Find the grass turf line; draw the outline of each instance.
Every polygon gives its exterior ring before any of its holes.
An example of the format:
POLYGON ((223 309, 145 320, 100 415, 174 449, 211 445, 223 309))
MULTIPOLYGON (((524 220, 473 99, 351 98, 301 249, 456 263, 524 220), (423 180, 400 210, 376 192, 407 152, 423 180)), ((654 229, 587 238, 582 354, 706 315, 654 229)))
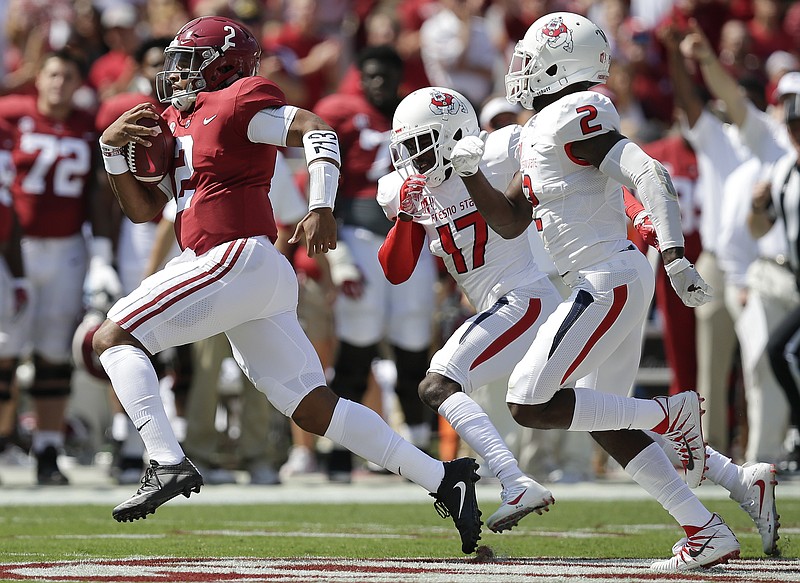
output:
MULTIPOLYGON (((461 558, 459 538, 450 519, 441 520, 429 504, 347 504, 195 506, 167 504, 145 520, 122 524, 114 522, 106 506, 3 507, 0 511, 0 563, 88 558, 158 557, 289 557, 320 556, 359 558, 424 557, 435 558, 461 558)), ((490 546, 497 557, 666 558, 673 543, 684 534, 669 515, 653 501, 585 501, 569 500, 556 503, 552 511, 540 517, 532 513, 512 531, 496 535, 484 527, 481 543, 490 546)), ((709 510, 719 512, 731 526, 742 544, 742 558, 763 558, 760 539, 750 518, 731 501, 717 500, 705 502, 709 510)), ((782 535, 778 545, 783 559, 800 559, 800 500, 778 500, 782 535)))

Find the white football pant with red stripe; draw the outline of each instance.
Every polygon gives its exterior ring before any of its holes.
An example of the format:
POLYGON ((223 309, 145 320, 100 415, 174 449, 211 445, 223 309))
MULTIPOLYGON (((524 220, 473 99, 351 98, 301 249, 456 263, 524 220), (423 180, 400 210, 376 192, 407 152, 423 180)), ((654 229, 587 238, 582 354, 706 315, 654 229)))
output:
POLYGON ((627 397, 634 381, 640 358, 643 329, 654 291, 654 273, 646 257, 633 247, 617 253, 609 260, 563 277, 573 290, 540 328, 530 348, 515 368, 509 383, 508 402, 520 404, 540 404, 548 402, 560 388, 575 385, 578 380, 588 376, 592 381, 579 383, 595 390, 627 397))

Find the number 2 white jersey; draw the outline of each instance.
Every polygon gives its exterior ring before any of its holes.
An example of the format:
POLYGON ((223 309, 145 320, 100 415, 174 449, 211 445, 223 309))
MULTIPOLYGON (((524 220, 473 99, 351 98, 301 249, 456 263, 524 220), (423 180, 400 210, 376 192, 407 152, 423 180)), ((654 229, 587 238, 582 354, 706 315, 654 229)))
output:
MULTIPOLYGON (((413 219, 425 228, 431 253, 442 258, 449 272, 478 311, 486 310, 509 291, 532 283, 547 275, 536 265, 527 233, 511 240, 504 239, 490 228, 478 211, 461 179, 454 175, 435 188, 426 187, 425 211, 422 217, 413 219)), ((513 125, 491 133, 487 140, 484 158, 481 166, 484 173, 496 188, 504 190, 519 168, 518 153, 521 127, 513 125)), ((400 194, 403 179, 396 171, 379 179, 377 198, 388 218, 395 219, 399 208, 400 194)))
POLYGON ((523 128, 521 137, 520 166, 523 173, 523 187, 534 206, 534 223, 541 232, 544 243, 561 275, 596 264, 628 246, 623 198, 621 185, 587 162, 572 155, 571 148, 572 143, 614 130, 619 131, 620 119, 615 107, 606 96, 591 90, 568 95, 545 107, 530 119, 523 128))

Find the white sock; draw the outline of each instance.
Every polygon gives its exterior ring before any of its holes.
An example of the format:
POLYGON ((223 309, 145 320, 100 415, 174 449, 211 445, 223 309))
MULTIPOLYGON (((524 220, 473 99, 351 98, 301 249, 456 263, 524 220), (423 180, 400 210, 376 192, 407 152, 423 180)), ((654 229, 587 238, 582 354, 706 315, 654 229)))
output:
POLYGON ((681 526, 701 526, 707 523, 711 518, 711 514, 683 481, 675 470, 664 452, 657 443, 652 443, 644 449, 626 465, 625 471, 650 494, 672 515, 681 526))
POLYGON ((436 492, 444 476, 444 466, 442 462, 429 456, 406 441, 389 427, 378 414, 361 404, 340 398, 337 403, 329 426, 324 436, 361 457, 406 478, 423 487, 429 492, 436 492))
POLYGON ((667 456, 675 468, 682 468, 683 462, 681 456, 672 445, 672 443, 659 434, 652 431, 645 431, 646 434, 656 443, 660 446, 667 456))
POLYGON ((655 400, 622 397, 593 390, 576 388, 574 392, 575 396, 575 408, 572 421, 568 429, 572 431, 580 431, 584 432, 626 429, 639 429, 650 430, 664 420, 664 410, 655 400))
POLYGON ((58 450, 62 449, 64 445, 64 435, 61 431, 43 430, 34 430, 32 437, 32 442, 31 447, 34 453, 40 453, 49 446, 53 446, 58 450))
POLYGON ((743 468, 707 445, 706 448, 706 463, 707 469, 705 473, 705 478, 714 483, 719 485, 729 491, 732 499, 741 502, 746 494, 746 486, 743 482, 743 468))
POLYGON ((517 461, 480 405, 463 392, 457 392, 447 398, 438 409, 438 413, 444 417, 461 437, 486 463, 494 475, 499 478, 504 487, 510 486, 514 479, 523 475, 517 461))
POLYGON ((140 434, 150 458, 163 465, 173 465, 181 462, 185 455, 171 428, 170 423, 159 395, 159 382, 150 360, 141 349, 128 345, 110 347, 100 357, 100 361, 110 380, 120 402, 140 434))

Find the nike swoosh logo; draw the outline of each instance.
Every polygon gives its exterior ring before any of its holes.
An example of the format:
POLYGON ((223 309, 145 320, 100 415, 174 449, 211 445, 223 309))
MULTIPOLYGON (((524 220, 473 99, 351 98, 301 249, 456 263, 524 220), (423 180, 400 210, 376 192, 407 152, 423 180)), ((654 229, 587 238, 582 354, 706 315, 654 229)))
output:
POLYGON ((527 491, 527 489, 521 493, 513 500, 512 500, 507 503, 509 505, 514 506, 519 503, 522 498, 527 491))
POLYGON ((149 423, 152 419, 153 418, 149 418, 140 426, 136 427, 138 433, 139 432, 140 432, 143 427, 149 423))
POLYGON ((465 498, 466 489, 466 485, 463 481, 459 481, 454 485, 454 489, 457 488, 460 490, 460 502, 458 514, 457 518, 460 518, 465 498))
POLYGON ((145 151, 145 157, 148 165, 147 172, 154 172, 155 170, 155 166, 152 161, 146 148, 145 151))
POLYGON ((207 125, 217 117, 217 114, 213 115, 213 116, 206 118, 203 119, 203 124, 206 125, 207 125))
POLYGON ((688 554, 693 558, 697 558, 705 549, 715 537, 713 536, 704 542, 704 544, 697 550, 693 549, 689 549, 688 554))
POLYGON ((683 434, 682 439, 689 455, 688 460, 686 464, 686 469, 691 472, 695 466, 694 460, 691 451, 691 449, 685 435, 683 434))
POLYGON ((753 484, 758 487, 760 491, 759 500, 759 517, 762 514, 763 502, 765 491, 766 486, 764 480, 758 480, 753 484))

